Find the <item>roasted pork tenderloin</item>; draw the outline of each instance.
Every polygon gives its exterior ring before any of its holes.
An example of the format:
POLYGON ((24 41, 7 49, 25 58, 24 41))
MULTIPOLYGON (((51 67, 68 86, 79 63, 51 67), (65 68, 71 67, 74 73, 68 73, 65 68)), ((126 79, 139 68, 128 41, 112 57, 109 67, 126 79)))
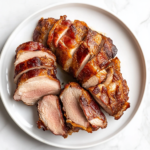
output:
POLYGON ((107 126, 107 122, 105 117, 103 113, 101 111, 99 106, 85 90, 79 86, 80 85, 74 82, 70 82, 72 83, 67 84, 63 90, 60 95, 60 99, 63 105, 64 115, 66 118, 66 122, 69 127, 71 127, 71 131, 74 132, 76 132, 80 130, 78 129, 86 130, 86 131, 91 133, 91 132, 100 128, 104 128, 107 126))
POLYGON ((33 105, 42 97, 46 95, 51 94, 58 95, 60 91, 60 84, 59 80, 57 80, 54 70, 44 69, 33 69, 35 70, 31 70, 25 73, 18 79, 17 86, 16 90, 14 94, 14 100, 19 101, 21 100, 22 101, 26 104, 29 105, 33 105))
POLYGON ((124 111, 128 108, 130 107, 130 103, 127 102, 129 98, 128 96, 129 90, 127 83, 125 79, 124 80, 120 71, 120 62, 118 58, 117 57, 113 59, 112 60, 107 69, 107 76, 104 82, 88 89, 94 97, 96 101, 100 104, 107 113, 112 116, 117 120, 122 116, 124 111))
POLYGON ((42 130, 50 130, 53 134, 58 135, 62 135, 65 139, 67 136, 67 127, 66 127, 62 112, 61 107, 61 105, 58 97, 53 95, 47 95, 49 96, 45 96, 40 100, 39 100, 37 104, 38 104, 37 109, 38 107, 39 121, 37 123, 39 129, 42 128, 44 129, 42 130))

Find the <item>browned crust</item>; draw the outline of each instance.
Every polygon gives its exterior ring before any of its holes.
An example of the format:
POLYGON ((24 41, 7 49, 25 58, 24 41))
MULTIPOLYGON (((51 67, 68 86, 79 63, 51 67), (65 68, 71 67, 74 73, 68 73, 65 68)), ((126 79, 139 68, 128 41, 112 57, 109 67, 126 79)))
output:
POLYGON ((108 58, 111 59, 115 57, 117 53, 117 51, 118 51, 116 47, 113 43, 112 39, 109 38, 103 35, 104 45, 103 45, 105 52, 106 53, 108 58))
POLYGON ((28 42, 24 43, 19 46, 18 47, 16 50, 16 55, 15 57, 16 59, 20 56, 18 55, 22 55, 20 54, 26 51, 40 51, 45 52, 52 56, 54 59, 55 60, 56 60, 56 56, 50 51, 50 49, 43 47, 44 46, 40 43, 36 42, 29 41, 31 42, 28 42))
POLYGON ((69 69, 69 73, 75 77, 76 77, 76 73, 80 67, 82 63, 85 58, 89 53, 89 49, 82 43, 79 48, 74 55, 73 58, 71 67, 69 69))
POLYGON ((56 22, 51 29, 48 35, 47 44, 49 47, 50 49, 51 47, 51 49, 55 54, 55 47, 53 39, 54 41, 54 35, 55 37, 54 33, 55 29, 61 24, 64 19, 65 21, 67 16, 65 14, 64 16, 60 16, 60 19, 56 21, 56 22))
POLYGON ((56 27, 54 32, 53 43, 56 48, 57 46, 58 39, 62 38, 60 36, 63 34, 61 33, 67 32, 67 31, 71 25, 73 23, 69 20, 65 20, 67 19, 65 18, 64 17, 61 23, 61 24, 56 27))
POLYGON ((126 102, 125 103, 124 105, 123 105, 121 110, 117 112, 118 113, 114 115, 115 119, 116 120, 120 119, 120 118, 123 114, 123 112, 127 110, 129 107, 130 109, 130 103, 126 102))
POLYGON ((67 32, 61 39, 58 44, 58 46, 56 50, 57 62, 60 64, 63 69, 68 71, 68 70, 70 66, 67 66, 67 62, 68 60, 73 58, 73 57, 70 52, 71 52, 72 49, 77 47, 81 44, 80 43, 86 35, 88 30, 88 28, 85 22, 79 21, 80 20, 75 20, 73 24, 70 27, 67 32))
POLYGON ((101 40, 102 36, 98 33, 97 32, 90 29, 89 29, 86 37, 84 41, 83 41, 78 49, 73 56, 73 58, 71 66, 69 70, 70 73, 75 77, 76 77, 76 74, 79 68, 81 67, 82 63, 88 54, 89 55, 90 55, 89 59, 90 59, 96 55, 97 55, 100 49, 99 50, 100 43, 101 45, 101 40))
POLYGON ((114 71, 115 69, 113 77, 113 82, 118 81, 116 80, 121 80, 123 88, 124 98, 126 102, 129 98, 128 96, 129 92, 129 88, 127 84, 127 82, 123 77, 121 72, 120 71, 120 61, 117 57, 112 60, 112 63, 109 64, 112 64, 113 62, 114 71))
POLYGON ((99 102, 103 107, 106 111, 107 112, 117 120, 122 116, 124 111, 128 108, 130 107, 130 103, 127 102, 128 98, 129 99, 128 95, 129 91, 129 86, 128 88, 127 83, 125 79, 124 80, 120 71, 120 61, 117 57, 111 60, 109 67, 113 67, 113 71, 114 70, 112 83, 114 83, 116 84, 116 88, 115 91, 112 91, 111 88, 111 84, 109 84, 106 88, 103 84, 102 90, 97 86, 89 88, 90 92, 97 97, 100 102, 99 102), (105 92, 105 99, 103 100, 102 93, 105 92), (108 101, 104 101, 106 99, 106 95, 108 101), (100 93, 102 94, 99 94, 100 93))
POLYGON ((23 50, 38 50, 44 48, 43 44, 42 44, 38 42, 28 41, 30 42, 26 42, 18 46, 16 50, 16 53, 18 53, 18 51, 23 50))
POLYGON ((47 43, 46 45, 47 41, 49 32, 53 26, 56 21, 56 19, 52 18, 45 19, 41 18, 38 22, 38 23, 34 31, 33 36, 33 41, 42 43, 44 46, 47 46, 47 43))
POLYGON ((56 80, 60 84, 59 80, 56 79, 56 75, 54 70, 44 69, 33 69, 35 70, 31 70, 25 73, 18 79, 17 83, 17 87, 20 86, 26 81, 31 78, 38 76, 45 76, 53 80, 56 80))
MULTIPOLYGON (((65 132, 66 133, 62 135, 64 138, 67 138, 68 134, 68 128, 66 126, 63 116, 62 107, 61 109, 60 101, 57 96, 57 107, 59 111, 60 115, 60 118, 63 125, 62 126, 62 127, 65 132)), ((37 126, 40 130, 41 128, 45 131, 46 130, 48 130, 48 129, 40 117, 40 114, 39 116, 39 120, 37 122, 37 126)), ((38 115, 39 113, 39 109, 37 105, 38 111, 38 115)), ((53 134, 55 133, 51 130, 50 130, 53 134)), ((60 135, 62 134, 54 134, 56 135, 60 135)))
MULTIPOLYGON (((90 95, 87 91, 83 90, 83 95, 80 97, 79 102, 80 105, 88 121, 93 120, 91 119, 97 118, 103 121, 103 125, 101 127, 102 129, 107 127, 107 121, 105 116, 101 110, 99 105, 98 104, 90 95)), ((92 126, 92 130, 95 131, 99 129, 100 127, 101 126, 96 126, 91 124, 92 126)))
POLYGON ((111 39, 107 37, 102 35, 102 41, 100 47, 102 47, 99 53, 91 60, 87 63, 80 73, 77 78, 78 79, 80 83, 84 83, 85 82, 94 75, 95 75, 102 69, 106 68, 108 66, 109 62, 112 58, 114 58, 117 53, 117 49, 115 45, 114 45, 112 40, 111 39))
POLYGON ((57 69, 55 68, 56 66, 54 60, 50 58, 44 57, 35 57, 33 58, 32 58, 18 64, 15 68, 15 76, 14 78, 20 73, 26 70, 28 70, 32 68, 36 69, 36 67, 48 68, 48 67, 52 69, 57 69))
POLYGON ((100 51, 102 52, 99 52, 97 56, 96 56, 86 64, 82 70, 79 74, 77 78, 80 83, 84 83, 85 82, 93 76, 95 75, 100 71, 105 68, 106 68, 109 63, 109 61, 104 51, 100 51))

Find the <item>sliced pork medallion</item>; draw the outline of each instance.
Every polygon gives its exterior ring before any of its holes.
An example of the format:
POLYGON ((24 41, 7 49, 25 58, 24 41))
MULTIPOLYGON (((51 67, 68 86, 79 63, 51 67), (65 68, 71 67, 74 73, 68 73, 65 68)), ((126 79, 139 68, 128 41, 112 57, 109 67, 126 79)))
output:
POLYGON ((85 131, 92 132, 92 129, 89 122, 87 120, 79 104, 79 99, 82 94, 82 88, 79 86, 80 85, 74 82, 70 82, 72 83, 67 84, 62 92, 61 91, 60 98, 63 104, 63 111, 64 109, 67 124, 68 124, 72 127, 72 131, 78 131, 80 129, 87 130, 85 131))
POLYGON ((59 94, 60 90, 60 84, 59 80, 56 79, 56 76, 54 70, 44 69, 33 69, 35 70, 31 70, 23 74, 18 80, 17 84, 17 88, 14 94, 14 100, 18 101, 22 100, 25 104, 30 105, 34 105, 37 101, 38 100, 43 96, 50 94, 59 94))
POLYGON ((83 87, 87 89, 90 87, 94 86, 100 83, 105 80, 105 79, 107 75, 107 73, 105 69, 104 69, 100 71, 95 75, 94 75, 81 85, 83 86, 83 87))
POLYGON ((92 94, 96 100, 104 109, 107 112, 112 116, 114 116, 116 120, 120 118, 125 110, 130 107, 130 105, 127 101, 129 97, 128 96, 129 90, 126 80, 123 79, 122 75, 119 70, 120 70, 120 62, 118 58, 116 58, 112 60, 111 67, 110 66, 107 70, 107 73, 108 71, 106 79, 103 83, 93 87, 90 87, 89 90, 92 94), (115 69, 117 68, 118 70, 115 69))
POLYGON ((50 130, 53 134, 58 135, 62 135, 63 137, 67 137, 66 127, 64 121, 62 112, 60 104, 60 102, 57 96, 51 95, 47 95, 49 96, 44 96, 38 103, 38 109, 39 117, 39 121, 37 122, 38 128, 43 128, 45 130, 50 130))
POLYGON ((16 83, 19 77, 24 73, 30 70, 43 68, 52 69, 56 69, 56 63, 53 59, 45 57, 36 57, 32 58, 18 64, 15 68, 15 73, 14 82, 16 83))
POLYGON ((47 41, 49 32, 53 26, 56 21, 56 19, 52 18, 45 19, 41 18, 38 22, 38 23, 34 31, 33 36, 33 41, 42 43, 44 46, 47 46, 47 41))
POLYGON ((55 61, 56 61, 56 57, 55 56, 50 50, 46 48, 43 48, 39 50, 21 50, 16 54, 16 58, 15 61, 14 66, 18 65, 20 63, 32 58, 37 57, 46 57, 54 60, 55 61))
MULTIPOLYGON (((106 68, 109 63, 109 60, 107 56, 103 50, 102 50, 97 54, 99 55, 97 55, 86 64, 79 74, 77 78, 79 82, 83 84, 88 84, 85 82, 89 82, 87 81, 94 76, 98 76, 96 77, 100 76, 98 75, 101 70, 102 72, 102 69, 106 68)), ((89 87, 92 85, 88 85, 89 87)), ((100 81, 102 80, 97 80, 100 81)))
POLYGON ((17 53, 21 50, 28 50, 26 51, 31 50, 38 50, 44 48, 43 44, 38 42, 29 41, 29 42, 24 43, 18 46, 16 50, 16 54, 17 53))
POLYGON ((80 20, 75 20, 71 26, 69 28, 65 35, 63 35, 63 36, 58 43, 58 46, 56 50, 56 55, 58 63, 60 64, 63 69, 64 70, 68 72, 69 70, 70 65, 71 65, 74 53, 75 53, 84 37, 86 36, 88 29, 88 28, 85 22, 79 21, 80 20))
POLYGON ((66 33, 71 24, 71 21, 70 20, 66 20, 67 15, 66 17, 66 15, 62 16, 61 16, 59 20, 55 23, 53 27, 50 31, 48 37, 47 44, 51 49, 55 54, 55 50, 61 37, 66 33))
POLYGON ((82 43, 78 49, 75 53, 73 57, 72 63, 71 66, 69 70, 71 74, 75 77, 77 77, 80 72, 89 60, 95 56, 96 55, 97 55, 100 49, 100 45, 102 40, 102 36, 98 33, 97 32, 90 29, 89 28, 88 33, 85 39, 82 43))
POLYGON ((92 126, 93 130, 98 130, 100 128, 106 128, 107 124, 107 121, 105 116, 100 109, 100 107, 97 102, 93 99, 87 91, 83 90, 82 96, 80 97, 79 102, 80 105, 83 111, 85 116, 92 126))
MULTIPOLYGON (((102 35, 102 42, 101 47, 102 47, 99 53, 92 59, 86 64, 79 74, 77 78, 78 79, 80 83, 84 84, 86 82, 91 78, 94 76, 99 76, 99 71, 100 71, 105 68, 106 68, 109 63, 110 60, 115 57, 116 53, 117 53, 117 49, 110 38, 108 38, 102 35)), ((101 80, 99 80, 99 83, 101 83, 101 80)), ((89 86, 90 88, 90 85, 89 86)))

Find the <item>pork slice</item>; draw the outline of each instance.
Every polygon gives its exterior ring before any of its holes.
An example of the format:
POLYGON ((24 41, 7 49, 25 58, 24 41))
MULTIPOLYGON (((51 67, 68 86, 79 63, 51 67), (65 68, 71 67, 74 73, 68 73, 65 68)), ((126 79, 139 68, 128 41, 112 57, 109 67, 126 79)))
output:
POLYGON ((45 130, 50 130, 53 134, 58 135, 62 135, 63 137, 67 137, 67 134, 62 112, 60 102, 57 96, 51 95, 47 95, 49 96, 44 96, 38 103, 38 109, 39 117, 39 121, 37 122, 38 128, 42 128, 41 127, 45 130))
POLYGON ((56 50, 59 41, 62 36, 66 33, 68 29, 71 24, 71 21, 70 20, 66 20, 67 15, 66 17, 66 15, 62 16, 61 16, 59 20, 55 23, 53 27, 50 31, 48 36, 47 45, 51 48, 54 53, 55 53, 55 48, 56 50))
POLYGON ((28 50, 26 51, 31 50, 33 51, 34 50, 38 50, 44 48, 44 45, 42 43, 31 41, 24 43, 18 46, 16 50, 16 54, 17 53, 21 50, 28 50))
POLYGON ((43 68, 50 69, 54 69, 55 71, 56 67, 56 62, 54 62, 54 60, 50 58, 44 57, 36 57, 32 58, 20 63, 15 67, 15 71, 14 82, 16 83, 19 77, 24 73, 30 70, 43 68))
POLYGON ((114 70, 111 66, 110 68, 109 68, 106 70, 107 72, 106 80, 103 82, 101 83, 103 84, 107 87, 112 81, 113 80, 114 70))
POLYGON ((114 117, 116 120, 120 118, 125 110, 130 107, 130 104, 126 101, 130 98, 128 97, 129 89, 129 88, 125 79, 124 80, 120 71, 120 67, 119 60, 120 59, 116 58, 112 60, 111 65, 110 67, 106 69, 107 71, 107 76, 105 81, 98 85, 93 87, 91 87, 88 89, 94 97, 95 99, 103 108, 109 115, 114 116, 114 117), (113 61, 113 66, 112 64, 113 61))
POLYGON ((109 115, 113 115, 113 113, 112 109, 109 104, 109 100, 110 102, 109 97, 107 91, 107 87, 105 85, 101 84, 98 85, 93 87, 91 87, 88 89, 93 96, 94 98, 100 105, 109 115))
POLYGON ((16 55, 16 57, 14 65, 15 66, 24 61, 30 59, 34 57, 45 57, 53 59, 55 62, 56 60, 56 58, 54 54, 49 50, 45 48, 42 48, 42 49, 34 51, 26 50, 20 50, 16 55))
POLYGON ((83 40, 87 33, 88 29, 87 25, 85 25, 87 24, 81 21, 75 20, 73 24, 71 24, 71 25, 67 31, 63 36, 58 43, 58 46, 56 50, 56 55, 58 63, 60 64, 63 69, 64 70, 68 72, 72 62, 73 56, 76 51, 80 45, 82 40, 83 40))
POLYGON ((52 18, 45 19, 41 18, 38 22, 38 23, 34 31, 33 36, 33 41, 42 43, 44 46, 47 46, 47 41, 49 32, 53 26, 56 21, 56 19, 52 18))
POLYGON ((93 58, 86 64, 79 74, 77 78, 78 81, 82 84, 86 82, 92 77, 96 75, 103 69, 107 67, 109 63, 109 60, 107 56, 103 50, 103 47, 102 50, 93 58))
POLYGON ((60 84, 59 80, 57 80, 54 72, 52 71, 54 70, 42 69, 33 69, 35 70, 31 70, 23 74, 19 79, 17 84, 17 88, 14 94, 14 100, 18 101, 22 100, 25 104, 29 105, 33 105, 42 97, 49 94, 59 94, 60 90, 60 84))
POLYGON ((96 55, 97 55, 100 49, 99 47, 101 43, 102 39, 102 36, 98 33, 97 32, 90 29, 89 29, 86 37, 78 49, 73 56, 73 58, 71 66, 69 70, 71 74, 75 77, 77 77, 82 69, 83 69, 87 62, 91 59, 96 55))
MULTIPOLYGON (((73 130, 75 129, 73 128, 80 128, 86 130, 88 130, 89 124, 80 106, 79 107, 79 102, 78 102, 80 97, 82 94, 82 89, 79 85, 79 84, 72 82, 68 84, 67 84, 62 92, 61 91, 60 98, 61 100, 63 105, 63 109, 65 112, 66 122, 72 126, 73 130)), ((91 132, 90 130, 89 132, 91 132)))
POLYGON ((89 122, 92 126, 93 130, 98 130, 100 128, 106 128, 107 124, 107 121, 105 116, 101 110, 100 107, 96 102, 90 95, 87 91, 83 90, 83 93, 79 100, 79 103, 84 113, 84 114, 89 122))
POLYGON ((81 84, 83 85, 82 86, 87 89, 91 87, 96 86, 98 84, 99 84, 104 81, 107 75, 107 73, 105 69, 104 69, 100 71, 95 75, 94 75, 85 82, 81 84))

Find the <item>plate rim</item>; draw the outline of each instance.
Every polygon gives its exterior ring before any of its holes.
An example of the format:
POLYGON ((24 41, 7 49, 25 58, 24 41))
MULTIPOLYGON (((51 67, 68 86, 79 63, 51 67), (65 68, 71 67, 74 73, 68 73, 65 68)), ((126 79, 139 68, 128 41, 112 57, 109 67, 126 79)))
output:
MULTIPOLYGON (((37 136, 35 134, 31 133, 20 125, 19 124, 14 118, 11 114, 6 105, 5 98, 5 97, 2 92, 1 89, 2 84, 0 84, 0 94, 1 100, 7 112, 12 119, 25 133, 29 135, 36 140, 51 146, 60 147, 58 148, 74 149, 87 148, 102 144, 112 139, 122 132, 134 119, 138 112, 143 102, 143 100, 145 97, 145 95, 148 83, 147 82, 148 73, 147 70, 147 65, 145 52, 142 49, 142 47, 136 36, 134 31, 128 26, 127 25, 123 20, 112 12, 105 8, 104 7, 96 6, 96 4, 92 4, 87 2, 79 2, 72 1, 68 2, 60 2, 52 4, 41 9, 33 13, 21 22, 10 35, 6 41, 2 49, 0 59, 0 71, 2 67, 1 66, 3 58, 3 54, 8 45, 11 38, 16 31, 26 22, 35 15, 47 9, 49 9, 53 7, 57 7, 57 6, 69 4, 84 5, 95 7, 102 10, 110 15, 111 15, 116 19, 121 22, 121 24, 125 26, 126 30, 127 28, 130 34, 131 34, 138 45, 141 51, 140 51, 142 55, 144 67, 145 75, 145 81, 143 89, 143 91, 139 105, 133 114, 132 118, 128 121, 128 123, 119 130, 116 134, 111 136, 111 137, 100 142, 95 143, 90 145, 78 146, 75 147, 71 146, 66 146, 59 144, 51 143, 47 143, 49 142, 44 141, 37 136)), ((0 82, 1 80, 1 73, 0 75, 0 82)))

